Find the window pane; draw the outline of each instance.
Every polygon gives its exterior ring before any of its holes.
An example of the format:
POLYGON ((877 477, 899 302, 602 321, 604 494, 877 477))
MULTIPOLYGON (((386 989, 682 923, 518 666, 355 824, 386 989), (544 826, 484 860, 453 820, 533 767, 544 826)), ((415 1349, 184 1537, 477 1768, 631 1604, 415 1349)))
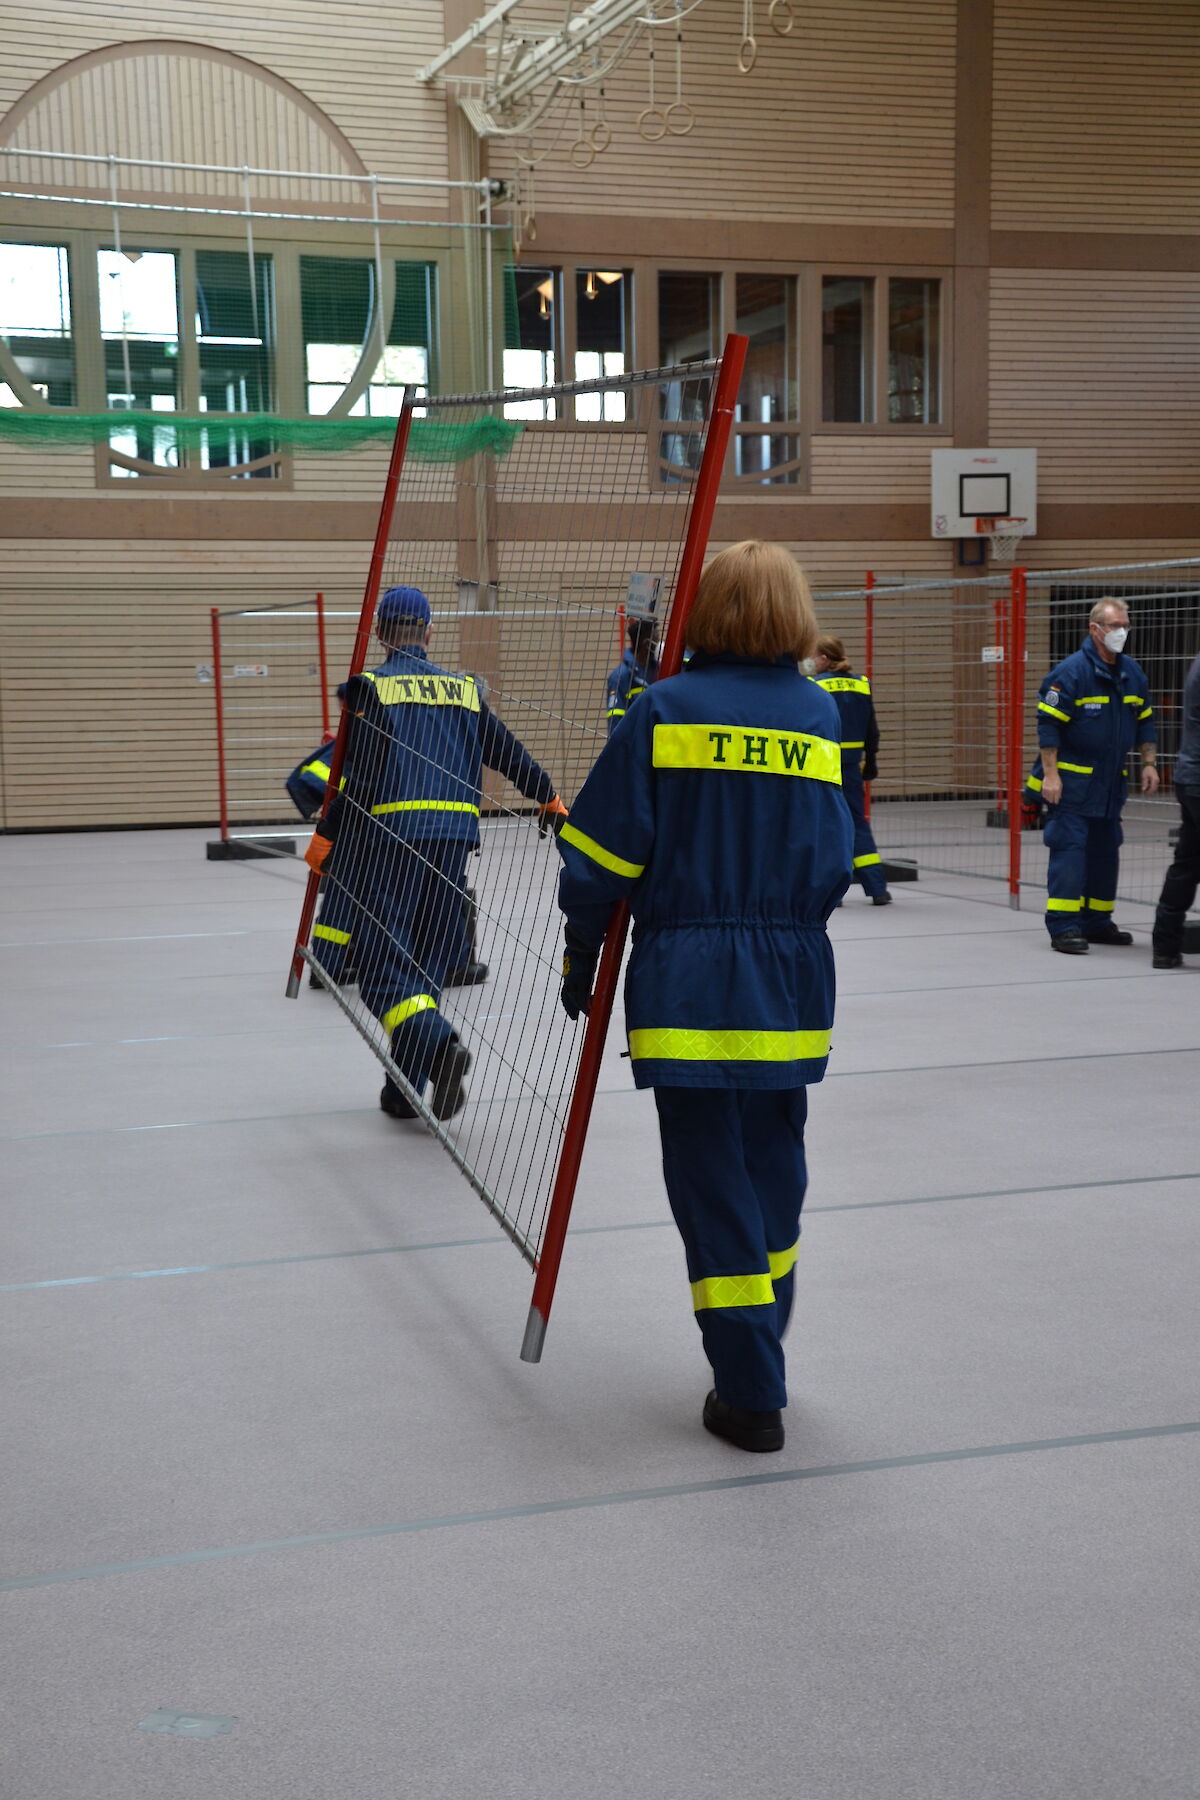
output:
POLYGON ((822 279, 822 329, 823 419, 828 422, 869 423, 874 414, 871 369, 873 293, 874 283, 869 279, 833 276, 822 279))
POLYGON ((940 280, 917 278, 893 278, 889 280, 889 308, 888 415, 891 422, 937 423, 940 418, 940 280))
MULTIPOLYGON (((73 406, 76 398, 67 250, 63 246, 0 244, 0 336, 16 364, 40 395, 51 405, 73 406)), ((20 405, 19 397, 6 386, 1 404, 20 405)))
MULTIPOLYGON (((632 272, 594 269, 576 270, 576 348, 573 379, 579 380, 626 373, 628 365, 632 295, 632 272)), ((627 417, 625 392, 577 396, 575 403, 576 418, 582 420, 623 420, 627 417)))
MULTIPOLYGON (((507 388, 526 388, 553 384, 557 378, 555 353, 557 329, 559 272, 553 269, 509 266, 505 272, 505 343, 502 366, 502 383, 507 388)), ((504 409, 506 417, 549 418, 557 417, 557 401, 508 402, 504 409)))
POLYGON ((307 387, 306 404, 309 413, 328 413, 360 369, 364 355, 373 357, 369 384, 349 409, 353 415, 395 416, 399 409, 401 388, 409 384, 427 393, 431 380, 435 309, 434 264, 399 262, 394 265, 395 292, 384 354, 373 354, 378 343, 377 272, 373 257, 300 256, 300 276, 307 387))
MULTIPOLYGON (((175 253, 124 248, 120 253, 107 248, 97 252, 101 334, 103 341, 108 408, 169 413, 178 409, 179 327, 177 260, 175 253)), ((169 469, 179 465, 177 436, 172 426, 139 424, 110 431, 110 446, 125 455, 169 469)), ((136 474, 117 465, 112 472, 119 475, 136 474)))
MULTIPOLYGON (((714 356, 719 317, 719 277, 701 273, 661 271, 658 280, 659 364, 665 366, 705 361, 714 356)), ((660 463, 663 480, 681 479, 675 471, 693 471, 698 468, 702 449, 704 402, 696 384, 669 380, 660 385, 660 417, 694 429, 666 432, 660 436, 660 463)))
POLYGON ((224 412, 267 412, 273 410, 274 281, 273 259, 268 255, 255 255, 255 282, 252 290, 248 257, 240 252, 196 251, 196 333, 199 361, 201 410, 224 412))
MULTIPOLYGON (((739 424, 769 424, 798 417, 795 278, 739 273, 735 279, 735 330, 749 338, 746 366, 735 415, 739 424)), ((801 475, 798 467, 780 469, 778 465, 794 463, 798 460, 798 438, 794 436, 745 432, 734 435, 734 476, 769 483, 796 483, 801 475)))

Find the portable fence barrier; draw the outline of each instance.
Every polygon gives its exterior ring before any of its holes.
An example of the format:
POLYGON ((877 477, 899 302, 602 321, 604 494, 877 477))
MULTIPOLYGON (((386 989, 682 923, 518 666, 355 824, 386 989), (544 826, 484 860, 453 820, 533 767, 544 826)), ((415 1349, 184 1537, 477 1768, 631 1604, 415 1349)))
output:
POLYGON ((732 338, 721 361, 532 390, 406 402, 400 416, 349 673, 365 670, 378 596, 393 587, 419 588, 433 610, 428 662, 403 645, 423 636, 421 628, 392 631, 393 654, 353 685, 330 761, 330 850, 320 879, 310 877, 288 986, 294 996, 305 965, 342 1007, 384 1067, 386 1111, 424 1119, 537 1274, 522 1356, 539 1358, 624 944, 626 917, 614 914, 587 1022, 570 1023, 557 1001, 562 948, 551 796, 570 804, 606 739, 606 677, 621 657, 617 631, 625 615, 650 614, 664 629, 662 672, 680 667, 685 619, 701 570, 746 344, 732 338), (482 783, 464 763, 463 745, 482 749, 482 783), (457 1107, 464 1052, 471 1058, 464 1105, 457 1107))

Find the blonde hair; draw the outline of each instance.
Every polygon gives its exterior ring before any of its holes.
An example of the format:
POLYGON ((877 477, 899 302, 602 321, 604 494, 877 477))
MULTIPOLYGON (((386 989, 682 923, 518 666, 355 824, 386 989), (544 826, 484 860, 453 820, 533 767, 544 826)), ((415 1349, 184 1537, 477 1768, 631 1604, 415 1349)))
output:
POLYGON ((818 638, 816 646, 816 654, 826 657, 831 671, 841 673, 849 671, 851 666, 841 639, 832 635, 823 635, 818 638))
POLYGON ((1114 607, 1128 614, 1128 607, 1125 601, 1115 596, 1107 596, 1097 601, 1089 611, 1089 624, 1102 622, 1104 614, 1108 609, 1114 607))
POLYGON ((748 539, 719 552, 705 567, 688 621, 687 640, 692 649, 712 654, 731 654, 773 660, 785 655, 799 661, 811 655, 818 633, 807 579, 791 555, 779 546, 748 539))

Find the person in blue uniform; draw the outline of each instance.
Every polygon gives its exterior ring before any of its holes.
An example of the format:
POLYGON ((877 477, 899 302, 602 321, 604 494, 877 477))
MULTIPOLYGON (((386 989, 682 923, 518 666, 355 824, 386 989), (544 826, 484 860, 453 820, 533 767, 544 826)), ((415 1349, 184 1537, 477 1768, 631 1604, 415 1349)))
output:
POLYGON ((1037 722, 1040 753, 1025 786, 1040 796, 1048 811, 1042 837, 1048 849, 1046 924, 1053 949, 1066 954, 1087 954, 1091 945, 1131 945, 1132 933, 1118 929, 1113 917, 1122 838, 1121 817, 1128 786, 1128 759, 1136 747, 1141 759, 1140 790, 1145 796, 1157 792, 1156 731, 1146 672, 1124 649, 1130 630, 1128 609, 1118 598, 1102 598, 1090 609, 1088 634, 1079 649, 1051 670, 1040 685, 1037 722))
MULTIPOLYGON (((438 1007, 447 972, 462 962, 466 944, 464 876, 467 857, 478 845, 483 765, 504 775, 539 808, 543 829, 555 828, 567 814, 550 778, 487 706, 473 677, 443 671, 426 656, 432 616, 427 597, 416 587, 401 586, 385 592, 376 613, 376 632, 388 656, 381 666, 350 681, 346 703, 351 715, 342 788, 315 834, 307 859, 350 897, 359 914, 356 942, 360 998, 388 1032, 392 1057, 418 1095, 431 1082, 430 1110, 441 1120, 462 1110, 470 1054, 438 1007)), ((416 1117, 413 1106, 389 1076, 379 1099, 383 1110, 396 1118, 416 1117)))
POLYGON ((627 626, 628 647, 624 650, 620 664, 609 673, 606 685, 606 712, 608 735, 612 733, 632 704, 656 678, 658 670, 655 648, 656 625, 652 619, 634 618, 627 626))
POLYGON ((1194 902, 1200 881, 1200 656, 1195 657, 1189 669, 1183 691, 1183 724, 1182 741, 1174 772, 1174 789, 1181 813, 1181 822, 1173 862, 1164 880, 1156 911, 1152 937, 1152 966, 1157 969, 1182 968, 1186 913, 1194 902))
POLYGON ((869 679, 854 674, 840 638, 830 635, 820 637, 812 660, 817 681, 835 699, 841 721, 842 787, 854 821, 854 876, 876 907, 892 903, 882 863, 866 814, 864 783, 877 778, 879 733, 869 679))
MULTIPOLYGON (((320 914, 313 930, 312 953, 331 982, 341 985, 354 979, 351 963, 351 947, 353 935, 354 908, 345 892, 327 882, 323 882, 320 895, 320 914)), ((303 819, 310 820, 319 815, 330 775, 335 738, 329 737, 291 772, 285 782, 286 790, 303 819)), ((320 990, 323 984, 316 972, 310 970, 309 986, 320 990)), ((348 689, 344 682, 337 688, 337 700, 343 703, 348 689)))
POLYGON ((625 989, 626 1023, 635 1084, 655 1091, 668 1200, 683 1240, 693 1305, 715 1381, 701 1415, 707 1429, 748 1451, 774 1451, 784 1444, 785 1368, 782 1338, 790 1316, 806 1170, 804 1143, 808 1088, 824 1076, 834 1015, 834 963, 825 924, 851 879, 853 826, 844 795, 836 702, 796 667, 815 646, 817 632, 806 580, 781 547, 750 541, 725 549, 705 569, 687 629, 693 657, 679 674, 650 687, 603 749, 561 829, 559 904, 566 917, 562 1002, 571 1018, 588 1009, 596 963, 614 900, 628 898, 635 924, 625 989))

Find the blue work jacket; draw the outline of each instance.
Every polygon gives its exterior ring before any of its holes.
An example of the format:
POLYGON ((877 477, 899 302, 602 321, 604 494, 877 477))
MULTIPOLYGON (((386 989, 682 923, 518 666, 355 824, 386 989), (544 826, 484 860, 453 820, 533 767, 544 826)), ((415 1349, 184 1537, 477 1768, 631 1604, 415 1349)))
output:
MULTIPOLYGON (((1157 741, 1146 673, 1131 656, 1119 654, 1114 665, 1103 662, 1089 633, 1079 649, 1056 666, 1041 683, 1037 713, 1038 745, 1056 748, 1063 789, 1061 805, 1065 810, 1092 817, 1118 817, 1126 799, 1129 752, 1136 746, 1157 741)), ((1026 786, 1040 794, 1044 768, 1039 755, 1026 786)))
POLYGON ((290 797, 304 819, 310 819, 318 813, 322 805, 331 770, 330 766, 335 740, 331 738, 322 743, 311 755, 300 763, 286 779, 285 786, 290 797))
POLYGON ((331 808, 329 836, 336 837, 347 805, 386 823, 391 835, 407 843, 433 838, 462 840, 478 845, 483 765, 503 774, 528 798, 544 805, 555 794, 552 780, 483 701, 473 675, 451 674, 430 662, 422 648, 408 646, 394 652, 377 670, 357 676, 349 685, 346 703, 352 715, 342 790, 331 808))
POLYGON ((621 663, 609 673, 606 686, 606 713, 609 735, 625 715, 630 705, 657 676, 657 661, 652 659, 648 670, 637 659, 632 650, 627 648, 623 653, 621 663))
POLYGON ((834 962, 825 922, 849 886, 854 826, 842 792, 838 717, 834 701, 784 657, 776 663, 696 653, 680 675, 653 684, 607 743, 571 810, 557 843, 563 861, 558 898, 569 924, 589 946, 601 942, 614 900, 628 897, 635 926, 625 994, 629 1045, 636 1085, 776 1089, 818 1082, 826 1069, 834 1007, 834 962))
POLYGON ((848 768, 868 781, 876 777, 879 734, 869 680, 848 672, 815 676, 817 683, 833 696, 839 711, 844 773, 848 768))

